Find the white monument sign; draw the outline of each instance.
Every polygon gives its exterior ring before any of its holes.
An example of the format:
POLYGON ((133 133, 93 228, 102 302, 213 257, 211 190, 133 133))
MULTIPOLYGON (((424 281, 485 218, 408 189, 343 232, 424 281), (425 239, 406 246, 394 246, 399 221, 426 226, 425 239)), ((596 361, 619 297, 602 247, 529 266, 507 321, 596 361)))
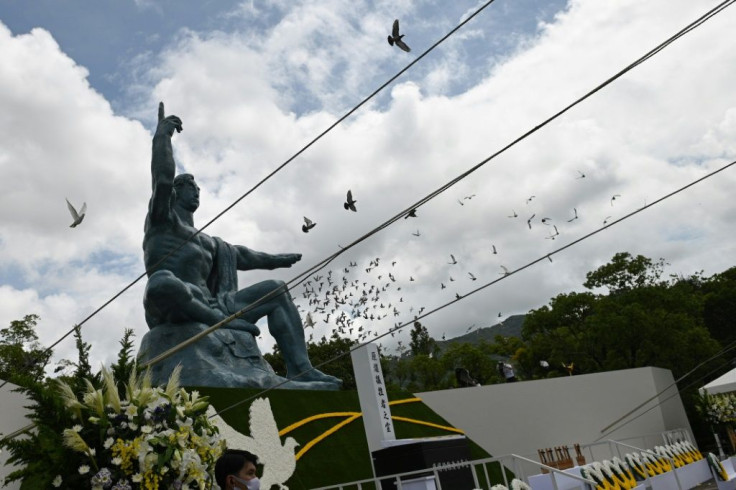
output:
POLYGON ((371 452, 386 448, 386 441, 392 441, 396 439, 384 380, 380 363, 380 358, 377 347, 374 343, 369 343, 351 353, 354 372, 368 445, 371 452))

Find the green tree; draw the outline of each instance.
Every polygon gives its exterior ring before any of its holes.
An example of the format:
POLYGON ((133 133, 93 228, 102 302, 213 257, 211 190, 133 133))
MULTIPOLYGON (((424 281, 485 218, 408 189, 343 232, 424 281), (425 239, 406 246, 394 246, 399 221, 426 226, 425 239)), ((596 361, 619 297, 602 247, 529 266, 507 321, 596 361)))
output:
POLYGON ((427 328, 422 325, 419 321, 414 321, 413 327, 410 333, 410 351, 413 356, 422 355, 428 356, 431 354, 433 355, 437 353, 438 349, 436 342, 429 334, 427 328))
MULTIPOLYGON (((459 342, 450 344, 443 354, 441 359, 446 371, 451 373, 454 379, 455 368, 463 368, 467 369, 472 378, 479 382, 481 385, 495 383, 501 381, 495 368, 495 361, 491 356, 492 352, 490 346, 486 342, 482 341, 478 344, 464 343, 459 342)), ((457 385, 453 378, 453 386, 457 385)))
POLYGON ((659 280, 666 264, 662 258, 655 262, 641 255, 633 257, 627 252, 620 252, 615 254, 610 263, 604 265, 586 275, 585 288, 592 289, 598 287, 607 287, 611 293, 630 290, 637 287, 656 284, 659 280))
POLYGON ((39 318, 36 314, 28 314, 21 320, 11 321, 9 327, 0 330, 0 379, 20 385, 25 385, 31 382, 43 379, 44 375, 44 369, 52 354, 50 350, 46 351, 38 341, 38 337, 35 331, 39 318))
MULTIPOLYGON (((547 360, 552 367, 574 362, 576 370, 585 373, 648 366, 669 368, 677 378, 718 351, 719 345, 710 335, 702 320, 703 295, 700 291, 700 282, 696 280, 679 280, 668 282, 660 280, 664 261, 654 262, 642 256, 633 257, 627 253, 619 253, 607 264, 588 274, 584 285, 589 288, 607 287, 611 294, 594 294, 590 292, 561 294, 551 300, 550 305, 532 311, 526 318, 521 336, 529 345, 533 357, 547 360)), ((535 369, 538 375, 543 375, 541 367, 535 369)))
POLYGON ((703 308, 703 317, 705 325, 713 337, 721 343, 724 347, 736 341, 736 266, 713 276, 709 280, 704 282, 703 288, 705 296, 703 308))
MULTIPOLYGON (((322 372, 339 378, 343 380, 342 390, 351 390, 356 388, 355 380, 350 351, 358 342, 348 338, 341 337, 334 331, 329 340, 323 336, 318 343, 307 343, 307 350, 309 358, 313 366, 318 366, 322 372)), ((275 372, 282 376, 286 376, 286 368, 283 357, 278 345, 274 345, 273 353, 264 353, 264 359, 273 367, 275 372)))
POLYGON ((408 388, 412 391, 428 391, 442 389, 449 387, 448 373, 442 362, 433 355, 418 354, 412 357, 409 361, 409 365, 413 375, 408 388))

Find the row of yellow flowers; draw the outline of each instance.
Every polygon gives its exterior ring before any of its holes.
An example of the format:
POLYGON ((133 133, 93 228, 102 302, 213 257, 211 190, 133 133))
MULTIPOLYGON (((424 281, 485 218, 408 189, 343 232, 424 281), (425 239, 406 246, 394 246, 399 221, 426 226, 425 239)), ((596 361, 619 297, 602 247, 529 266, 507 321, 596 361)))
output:
POLYGON ((590 463, 581 468, 581 475, 596 482, 595 490, 629 490, 635 488, 641 481, 672 470, 673 466, 680 467, 703 458, 702 454, 689 442, 682 442, 663 446, 656 446, 653 452, 629 453, 624 456, 625 462, 616 457, 610 460, 590 463))

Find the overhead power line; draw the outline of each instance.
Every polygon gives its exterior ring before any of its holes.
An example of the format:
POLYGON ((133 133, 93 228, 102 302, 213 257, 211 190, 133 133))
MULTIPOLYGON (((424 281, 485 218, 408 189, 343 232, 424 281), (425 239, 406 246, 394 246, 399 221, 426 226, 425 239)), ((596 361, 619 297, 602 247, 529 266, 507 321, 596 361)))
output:
MULTIPOLYGON (((455 299, 439 306, 421 315, 417 315, 413 319, 395 327, 384 333, 365 342, 359 344, 345 352, 314 366, 309 370, 302 372, 290 379, 273 386, 233 404, 218 412, 218 414, 222 413, 263 395, 272 390, 284 385, 289 381, 305 375, 311 371, 333 362, 370 343, 377 341, 410 325, 419 320, 423 319, 468 297, 532 266, 540 262, 546 261, 550 256, 557 254, 621 222, 632 217, 653 206, 684 191, 697 184, 720 173, 736 164, 735 160, 691 182, 640 208, 629 213, 624 216, 538 258, 521 266, 494 280, 486 283, 455 299)), ((178 345, 163 354, 159 357, 165 358, 177 351, 178 345)), ((712 358, 702 363, 682 377, 677 380, 679 382, 693 372, 697 368, 713 359, 712 358)), ((207 329, 213 331, 217 325, 207 329)), ((730 346, 728 350, 736 347, 730 346)))
MULTIPOLYGON (((131 282, 63 335, 43 351, 44 355, 73 333, 75 329, 85 324, 149 273, 156 269, 161 264, 182 247, 248 196, 313 145, 354 113, 422 59, 490 5, 496 0, 488 0, 469 16, 432 45, 364 99, 332 124, 266 176, 190 236, 176 248, 161 259, 149 269, 138 276, 131 282)), ((6 385, 2 383, 0 388, 6 385)))
MULTIPOLYGON (((736 1, 736 0, 727 0, 709 11, 642 56, 619 72, 602 83, 555 114, 511 142, 501 149, 418 201, 400 212, 340 250, 289 281, 287 284, 298 284, 315 272, 319 271, 339 256, 358 244, 387 227, 407 214, 410 210, 415 209, 436 197, 486 164, 497 156, 511 148, 605 87, 660 51, 670 44, 706 21, 736 1)), ((213 332, 226 324, 274 297, 279 292, 273 291, 270 293, 191 338, 167 350, 145 364, 144 367, 149 366, 161 361, 213 332)), ((584 239, 607 228, 620 221, 620 218, 580 239, 584 239)), ((546 260, 552 254, 548 254, 536 261, 546 260)), ((481 289, 498 281, 494 281, 478 289, 481 289)), ((702 178, 690 184, 694 186, 702 178)), ((718 171, 729 167, 732 163, 718 171)), ((645 209, 650 206, 646 206, 640 209, 645 209)), ((534 265, 535 261, 527 266, 534 265)), ((578 240, 567 246, 575 244, 578 240)))

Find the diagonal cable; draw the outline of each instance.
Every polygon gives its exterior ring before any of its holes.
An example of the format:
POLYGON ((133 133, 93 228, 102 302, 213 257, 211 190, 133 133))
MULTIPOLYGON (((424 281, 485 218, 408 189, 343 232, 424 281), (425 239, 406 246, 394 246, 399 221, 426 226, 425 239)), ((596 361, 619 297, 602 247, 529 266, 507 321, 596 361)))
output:
MULTIPOLYGON (((350 116, 407 71, 491 4, 495 0, 488 0, 469 16, 432 45, 421 54, 374 91, 289 158, 281 164, 252 187, 190 236, 176 248, 143 273, 138 276, 131 282, 63 335, 43 351, 42 355, 44 355, 74 332, 76 328, 83 325, 114 301, 144 277, 155 270, 167 259, 236 205, 304 152, 338 125, 350 116)), ((4 387, 7 381, 0 384, 0 388, 4 387)))

